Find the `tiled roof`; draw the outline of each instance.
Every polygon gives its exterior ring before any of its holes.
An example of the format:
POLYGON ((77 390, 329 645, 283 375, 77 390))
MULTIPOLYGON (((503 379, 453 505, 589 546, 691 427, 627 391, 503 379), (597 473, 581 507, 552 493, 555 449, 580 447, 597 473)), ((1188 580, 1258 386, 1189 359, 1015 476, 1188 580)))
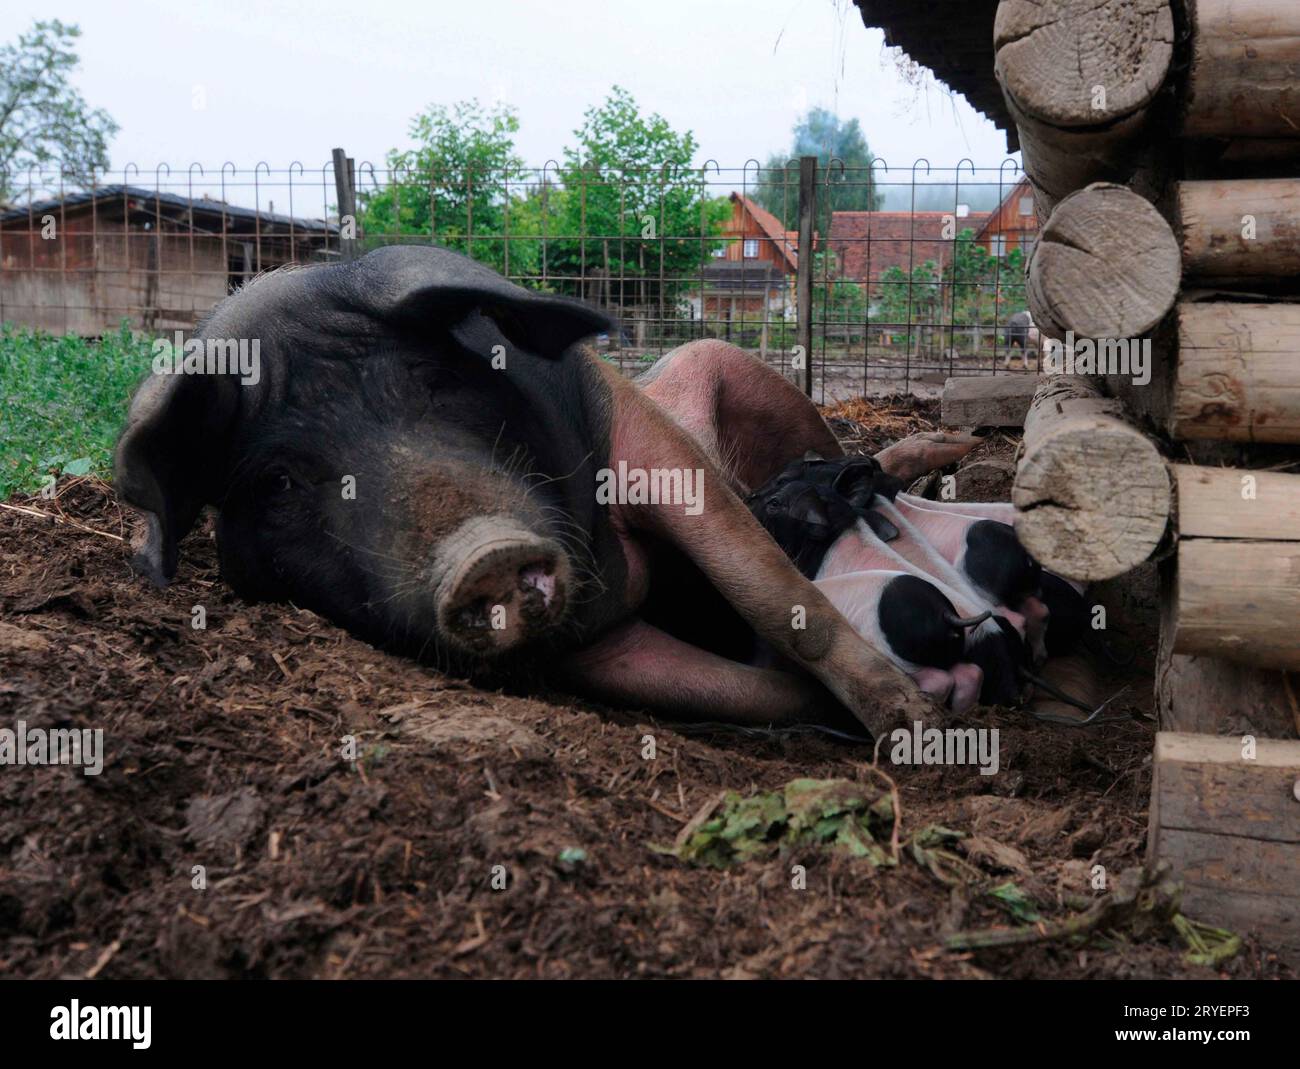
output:
MULTIPOLYGON (((944 221, 952 212, 890 212, 842 211, 832 213, 829 245, 838 258, 841 277, 852 280, 875 280, 889 267, 900 267, 905 273, 931 260, 940 269, 951 260, 955 240, 942 237, 944 221)), ((957 232, 967 229, 978 232, 991 214, 984 212, 973 212, 957 219, 957 232)))

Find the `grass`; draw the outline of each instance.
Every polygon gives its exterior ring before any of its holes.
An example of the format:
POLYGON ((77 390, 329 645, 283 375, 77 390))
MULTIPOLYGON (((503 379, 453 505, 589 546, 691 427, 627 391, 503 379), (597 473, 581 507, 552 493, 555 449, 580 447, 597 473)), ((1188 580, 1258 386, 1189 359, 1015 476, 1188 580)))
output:
POLYGON ((126 327, 95 342, 72 336, 62 337, 6 326, 0 329, 0 501, 16 493, 36 493, 52 475, 111 475, 112 450, 124 422, 132 390, 151 364, 150 341, 134 337, 126 327))

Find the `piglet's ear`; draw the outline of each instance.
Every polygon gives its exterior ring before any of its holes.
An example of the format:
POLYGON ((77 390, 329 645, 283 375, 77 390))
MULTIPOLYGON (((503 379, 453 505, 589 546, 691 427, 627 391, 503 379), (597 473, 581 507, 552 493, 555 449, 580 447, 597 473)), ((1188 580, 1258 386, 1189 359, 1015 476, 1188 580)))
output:
POLYGON ((126 426, 115 452, 115 486, 119 499, 141 512, 146 524, 133 541, 132 566, 158 586, 165 586, 176 573, 179 540, 191 529, 203 505, 215 501, 226 479, 226 446, 238 407, 238 380, 228 375, 150 374, 133 397, 126 426))
POLYGON ((349 266, 349 279, 363 308, 377 319, 417 328, 434 323, 452 326, 477 311, 491 318, 511 343, 522 350, 554 359, 580 339, 610 329, 609 318, 578 301, 529 291, 508 281, 493 270, 462 255, 435 246, 388 246, 374 251, 349 266))

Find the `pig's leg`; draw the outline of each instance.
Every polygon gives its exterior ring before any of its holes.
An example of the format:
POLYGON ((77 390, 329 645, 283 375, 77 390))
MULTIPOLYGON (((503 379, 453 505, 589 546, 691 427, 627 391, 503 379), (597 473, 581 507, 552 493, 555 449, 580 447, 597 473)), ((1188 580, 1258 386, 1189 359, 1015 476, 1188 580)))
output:
POLYGON ((648 707, 685 718, 719 720, 756 725, 775 725, 817 719, 832 699, 811 677, 730 661, 681 641, 638 619, 620 625, 595 643, 565 658, 558 674, 576 691, 615 705, 648 707))
POLYGON ((819 679, 877 737, 898 722, 924 719, 937 711, 915 688, 909 679, 866 643, 807 578, 803 577, 732 492, 720 473, 691 437, 615 371, 602 366, 612 401, 610 464, 647 472, 666 469, 690 476, 696 490, 691 500, 656 504, 622 504, 611 507, 611 520, 622 537, 634 540, 637 531, 649 531, 673 543, 695 563, 761 638, 819 679))
POLYGON ((666 355, 635 381, 639 387, 701 446, 712 461, 733 480, 733 486, 741 495, 764 484, 787 464, 811 449, 826 458, 842 456, 842 449, 813 403, 775 369, 726 342, 705 339, 684 344, 666 355))
MULTIPOLYGON (((842 456, 843 451, 813 403, 777 371, 728 343, 708 339, 686 344, 669 353, 635 381, 640 387, 703 447, 707 455, 724 470, 739 494, 763 485, 788 463, 811 450, 827 458, 842 456)), ((970 435, 925 432, 905 439, 875 456, 886 472, 908 481, 963 458, 980 440, 970 435)))
POLYGON ((973 435, 941 432, 923 432, 911 436, 874 455, 885 472, 898 478, 907 483, 938 468, 947 466, 960 460, 978 444, 980 439, 973 435))

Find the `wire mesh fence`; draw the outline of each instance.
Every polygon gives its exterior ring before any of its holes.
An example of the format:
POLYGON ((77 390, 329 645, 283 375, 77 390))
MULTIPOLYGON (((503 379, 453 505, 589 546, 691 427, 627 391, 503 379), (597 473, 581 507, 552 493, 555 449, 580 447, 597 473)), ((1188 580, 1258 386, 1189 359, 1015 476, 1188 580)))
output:
POLYGON ((614 170, 552 160, 540 168, 449 166, 424 170, 356 164, 341 153, 316 169, 253 167, 123 169, 70 187, 60 174, 35 171, 0 179, 0 322, 92 337, 126 326, 145 333, 190 329, 223 297, 259 274, 288 264, 346 260, 388 243, 433 242, 467 254, 527 287, 580 298, 603 308, 615 326, 596 341, 601 355, 631 374, 687 340, 724 337, 807 384, 818 401, 907 388, 917 380, 1005 371, 1012 357, 1018 369, 1035 370, 1038 356, 1013 317, 1025 308, 1023 265, 1038 232, 1031 191, 1013 160, 997 168, 933 167, 924 159, 901 171, 878 159, 868 168, 809 164, 770 168, 751 160, 741 167, 626 167, 614 170))

